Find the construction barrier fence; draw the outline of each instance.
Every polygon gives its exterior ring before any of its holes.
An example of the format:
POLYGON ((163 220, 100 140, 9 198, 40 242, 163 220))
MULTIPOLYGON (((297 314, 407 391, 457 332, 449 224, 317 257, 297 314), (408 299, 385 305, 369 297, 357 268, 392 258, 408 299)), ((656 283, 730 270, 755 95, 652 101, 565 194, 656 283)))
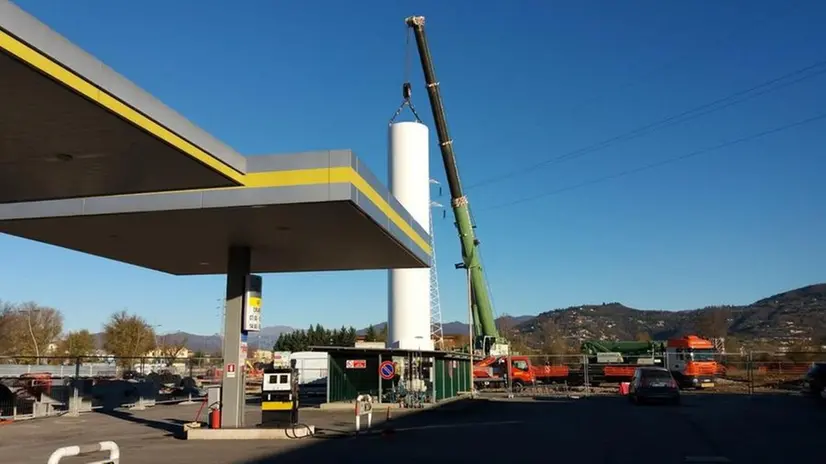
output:
POLYGON ((826 352, 748 352, 732 354, 716 354, 699 367, 691 366, 697 372, 681 369, 663 357, 641 356, 622 356, 621 362, 597 362, 594 356, 579 354, 551 355, 512 355, 498 358, 498 365, 486 365, 482 362, 476 362, 474 369, 474 381, 477 391, 499 392, 514 396, 539 396, 610 395, 617 394, 621 382, 629 382, 639 366, 655 366, 668 368, 676 378, 684 382, 680 375, 701 376, 710 380, 707 384, 709 392, 741 393, 748 394, 778 391, 800 391, 804 386, 804 377, 815 363, 826 363, 826 352), (512 367, 509 375, 506 367, 509 362, 512 367))
MULTIPOLYGON (((472 390, 503 393, 515 396, 580 396, 617 394, 619 384, 630 380, 637 367, 652 365, 671 368, 666 360, 642 356, 635 357, 623 356, 621 362, 598 362, 591 356, 580 354, 548 355, 514 355, 496 358, 500 363, 485 364, 493 358, 475 359, 472 370, 467 357, 446 353, 440 356, 418 358, 412 355, 407 358, 388 354, 343 353, 331 353, 328 362, 297 365, 301 393, 300 404, 306 406, 328 402, 351 401, 360 394, 369 394, 378 403, 397 403, 406 407, 416 407, 456 397, 472 390), (389 362, 394 366, 392 378, 383 379, 379 367, 389 362), (507 374, 507 364, 511 365, 511 374, 507 374)), ((85 412, 100 408, 141 408, 157 404, 200 401, 209 385, 220 385, 224 374, 224 361, 216 357, 173 359, 94 357, 50 357, 13 356, 0 358, 0 420, 17 420, 85 412)), ((802 390, 804 377, 814 363, 826 363, 826 352, 747 352, 713 355, 712 371, 704 373, 714 379, 708 393, 718 392, 752 394, 765 392, 802 390)), ((260 393, 264 364, 250 361, 238 372, 245 377, 247 395, 254 399, 260 393)))

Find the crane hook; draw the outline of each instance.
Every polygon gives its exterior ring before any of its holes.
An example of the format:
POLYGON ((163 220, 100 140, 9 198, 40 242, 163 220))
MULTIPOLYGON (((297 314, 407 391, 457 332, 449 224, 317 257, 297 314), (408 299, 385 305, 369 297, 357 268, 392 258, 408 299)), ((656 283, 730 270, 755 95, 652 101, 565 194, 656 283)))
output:
POLYGON ((394 123, 396 119, 405 107, 406 106, 409 108, 415 119, 415 121, 421 123, 421 120, 413 104, 411 99, 412 95, 412 86, 409 82, 405 82, 402 87, 403 99, 401 104, 391 119, 390 124, 394 123))

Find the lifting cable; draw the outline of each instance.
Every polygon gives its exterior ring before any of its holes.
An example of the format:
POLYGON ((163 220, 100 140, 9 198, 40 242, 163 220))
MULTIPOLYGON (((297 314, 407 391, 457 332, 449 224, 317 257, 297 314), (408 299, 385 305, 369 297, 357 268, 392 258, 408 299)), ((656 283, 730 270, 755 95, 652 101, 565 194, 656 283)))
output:
POLYGON ((388 123, 393 124, 406 106, 409 108, 415 119, 415 122, 421 123, 422 122, 411 100, 412 94, 412 86, 410 82, 411 68, 411 44, 410 38, 412 31, 409 27, 405 26, 406 32, 405 57, 404 82, 402 88, 403 99, 402 102, 388 123))

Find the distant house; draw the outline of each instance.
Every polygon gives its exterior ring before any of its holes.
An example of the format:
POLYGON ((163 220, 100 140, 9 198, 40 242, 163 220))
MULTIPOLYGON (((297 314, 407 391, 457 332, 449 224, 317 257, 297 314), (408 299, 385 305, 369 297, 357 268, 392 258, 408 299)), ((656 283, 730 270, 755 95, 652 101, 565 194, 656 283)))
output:
POLYGON ((253 362, 268 363, 272 362, 274 354, 273 351, 267 350, 262 350, 258 349, 260 350, 255 350, 250 353, 251 354, 250 358, 253 362))
POLYGON ((193 353, 188 348, 182 347, 177 352, 173 353, 168 350, 157 348, 146 353, 142 356, 158 361, 159 362, 165 359, 171 358, 173 357, 177 360, 186 359, 192 357, 193 353))
POLYGON ((386 346, 385 342, 377 342, 379 341, 371 342, 356 339, 354 346, 358 348, 373 349, 384 349, 386 346))

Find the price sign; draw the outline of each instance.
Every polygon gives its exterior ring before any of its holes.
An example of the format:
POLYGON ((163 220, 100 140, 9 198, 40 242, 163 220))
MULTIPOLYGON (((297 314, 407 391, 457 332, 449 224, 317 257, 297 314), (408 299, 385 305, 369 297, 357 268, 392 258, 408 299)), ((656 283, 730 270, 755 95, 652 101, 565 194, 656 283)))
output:
POLYGON ((261 330, 262 285, 262 280, 261 276, 255 275, 251 275, 247 278, 246 287, 246 292, 244 301, 243 322, 242 330, 250 332, 257 332, 261 330))

